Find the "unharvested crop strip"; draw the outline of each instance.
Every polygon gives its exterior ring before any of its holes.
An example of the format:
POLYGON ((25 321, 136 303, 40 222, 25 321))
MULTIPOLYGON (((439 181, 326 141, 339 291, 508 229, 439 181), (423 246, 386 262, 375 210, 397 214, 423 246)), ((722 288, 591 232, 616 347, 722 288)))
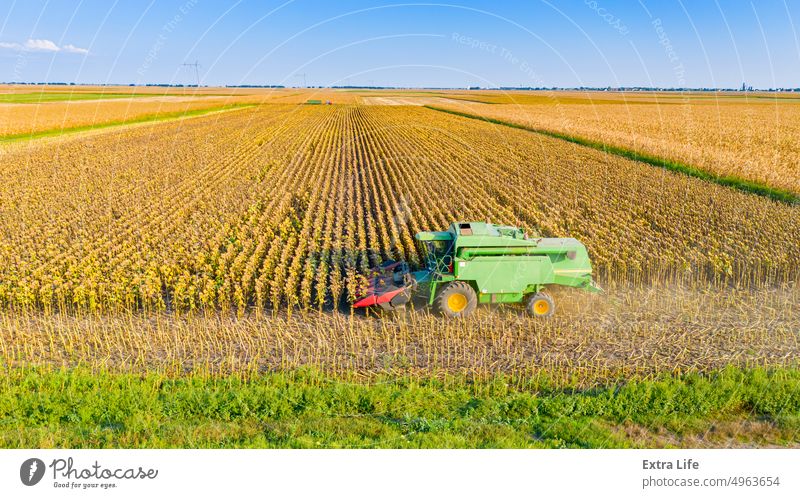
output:
MULTIPOLYGON (((320 308, 352 298, 361 271, 387 257, 415 260, 413 235, 417 230, 440 229, 459 218, 483 219, 535 228, 549 235, 578 237, 587 244, 602 282, 654 283, 689 275, 689 282, 728 282, 741 285, 787 282, 795 276, 799 254, 793 207, 727 189, 547 137, 514 131, 504 133, 479 122, 423 109, 346 106, 298 108, 261 108, 215 120, 165 125, 157 135, 131 130, 90 140, 38 145, 30 153, 29 175, 10 167, 16 156, 0 161, 1 188, 12 195, 0 196, 0 303, 11 305, 58 302, 70 309, 162 308, 188 309, 216 307, 244 312, 252 306, 320 308), (130 164, 116 158, 143 139, 147 137, 147 152, 130 164), (749 212, 752 223, 741 224, 741 210, 749 212), (76 170, 80 175, 63 183, 61 177, 76 170), (108 190, 101 182, 121 176, 108 190), (61 212, 54 208, 64 200, 71 204, 61 212), (55 288, 59 292, 54 299, 44 291, 55 288), (52 245, 41 247, 40 240, 52 240, 52 245), (124 188, 129 177, 137 187, 124 188)), ((461 351, 456 348, 442 358, 448 366, 461 351)))

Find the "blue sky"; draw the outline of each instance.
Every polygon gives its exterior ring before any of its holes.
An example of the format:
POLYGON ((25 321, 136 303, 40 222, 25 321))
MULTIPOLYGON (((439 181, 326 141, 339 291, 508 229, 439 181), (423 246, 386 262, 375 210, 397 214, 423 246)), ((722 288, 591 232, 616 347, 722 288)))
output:
POLYGON ((0 0, 0 81, 52 81, 109 83, 194 83, 194 71, 180 64, 199 60, 203 85, 268 84, 301 85, 304 79, 310 85, 379 85, 433 87, 494 86, 699 86, 738 87, 743 80, 757 88, 800 86, 800 0, 729 1, 725 0, 684 0, 462 1, 448 4, 318 0, 242 1, 182 0, 0 0))

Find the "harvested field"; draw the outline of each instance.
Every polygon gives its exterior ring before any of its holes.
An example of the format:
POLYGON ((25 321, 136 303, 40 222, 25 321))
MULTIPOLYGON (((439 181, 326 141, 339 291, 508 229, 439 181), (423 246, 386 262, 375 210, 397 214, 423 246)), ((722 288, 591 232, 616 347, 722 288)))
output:
POLYGON ((0 104, 0 140, 9 139, 21 139, 43 133, 53 133, 78 128, 98 127, 110 123, 136 122, 143 119, 186 114, 207 109, 221 108, 233 103, 228 98, 154 97, 121 98, 97 100, 55 101, 36 104, 0 104))
POLYGON ((367 379, 390 374, 410 375, 425 378, 453 375, 485 379, 501 374, 529 378, 541 376, 554 383, 584 387, 627 379, 653 379, 659 375, 711 371, 725 367, 797 367, 800 338, 800 293, 796 287, 753 290, 671 288, 614 288, 601 297, 568 290, 556 295, 561 306, 558 315, 545 323, 528 317, 517 307, 482 308, 466 321, 447 321, 423 311, 383 317, 322 313, 257 313, 237 318, 234 314, 207 313, 173 314, 57 315, 3 313, 0 317, 0 351, 10 365, 42 364, 54 366, 101 365, 106 369, 127 372, 166 371, 174 375, 190 372, 252 375, 268 371, 288 371, 308 367, 339 376, 355 375, 367 379))
POLYGON ((715 175, 735 177, 800 194, 800 120, 800 101, 793 99, 768 98, 747 100, 741 97, 702 98, 696 96, 682 100, 661 98, 660 103, 632 100, 586 99, 580 103, 555 99, 535 104, 512 104, 490 105, 460 100, 445 107, 543 130, 571 135, 699 167, 715 175))

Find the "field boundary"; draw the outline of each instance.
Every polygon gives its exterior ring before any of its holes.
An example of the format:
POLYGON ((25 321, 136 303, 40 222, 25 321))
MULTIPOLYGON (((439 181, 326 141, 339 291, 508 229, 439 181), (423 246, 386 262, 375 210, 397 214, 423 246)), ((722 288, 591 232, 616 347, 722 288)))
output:
POLYGON ((606 152, 615 155, 672 171, 751 194, 755 194, 792 205, 800 203, 800 197, 792 192, 734 176, 720 176, 688 164, 612 145, 578 136, 537 128, 499 119, 428 105, 423 105, 427 109, 523 130, 570 142, 606 152))
POLYGON ((172 112, 161 114, 148 114, 129 120, 117 120, 82 126, 46 130, 35 132, 0 136, 0 144, 12 143, 51 137, 58 137, 83 132, 93 131, 116 127, 176 120, 202 116, 209 114, 237 110, 254 107, 259 104, 231 104, 211 108, 172 112))

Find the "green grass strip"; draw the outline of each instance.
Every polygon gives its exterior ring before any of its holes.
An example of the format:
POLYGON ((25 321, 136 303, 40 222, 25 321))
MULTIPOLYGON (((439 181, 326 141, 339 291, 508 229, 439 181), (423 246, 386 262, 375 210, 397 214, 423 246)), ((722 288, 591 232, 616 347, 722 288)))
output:
POLYGON ((455 376, 439 379, 388 375, 371 382, 351 380, 308 369, 260 374, 246 378, 236 376, 218 377, 195 373, 173 377, 154 372, 142 374, 65 368, 3 368, 0 377, 0 447, 137 448, 187 447, 192 448, 336 448, 507 448, 556 447, 589 448, 659 447, 675 445, 728 446, 731 442, 723 429, 718 436, 711 428, 723 426, 735 433, 737 444, 797 446, 800 427, 800 370, 790 368, 770 370, 730 368, 706 374, 664 375, 653 379, 610 384, 587 390, 553 388, 541 379, 528 381, 500 376, 482 381, 455 376))
POLYGON ((641 162, 676 172, 748 193, 763 196, 778 201, 790 204, 800 204, 800 197, 792 192, 734 176, 719 176, 702 169, 680 162, 592 140, 580 137, 543 129, 535 128, 520 124, 488 117, 429 105, 425 105, 426 108, 437 111, 536 133, 589 147, 622 157, 641 162))
POLYGON ((118 120, 105 122, 89 125, 58 129, 45 130, 35 132, 0 136, 0 143, 6 143, 23 141, 49 137, 56 137, 81 132, 90 131, 113 127, 124 126, 143 123, 149 123, 180 119, 199 116, 214 113, 247 108, 256 106, 253 104, 232 104, 224 106, 186 111, 181 111, 158 114, 150 114, 141 116, 127 120, 118 120))

